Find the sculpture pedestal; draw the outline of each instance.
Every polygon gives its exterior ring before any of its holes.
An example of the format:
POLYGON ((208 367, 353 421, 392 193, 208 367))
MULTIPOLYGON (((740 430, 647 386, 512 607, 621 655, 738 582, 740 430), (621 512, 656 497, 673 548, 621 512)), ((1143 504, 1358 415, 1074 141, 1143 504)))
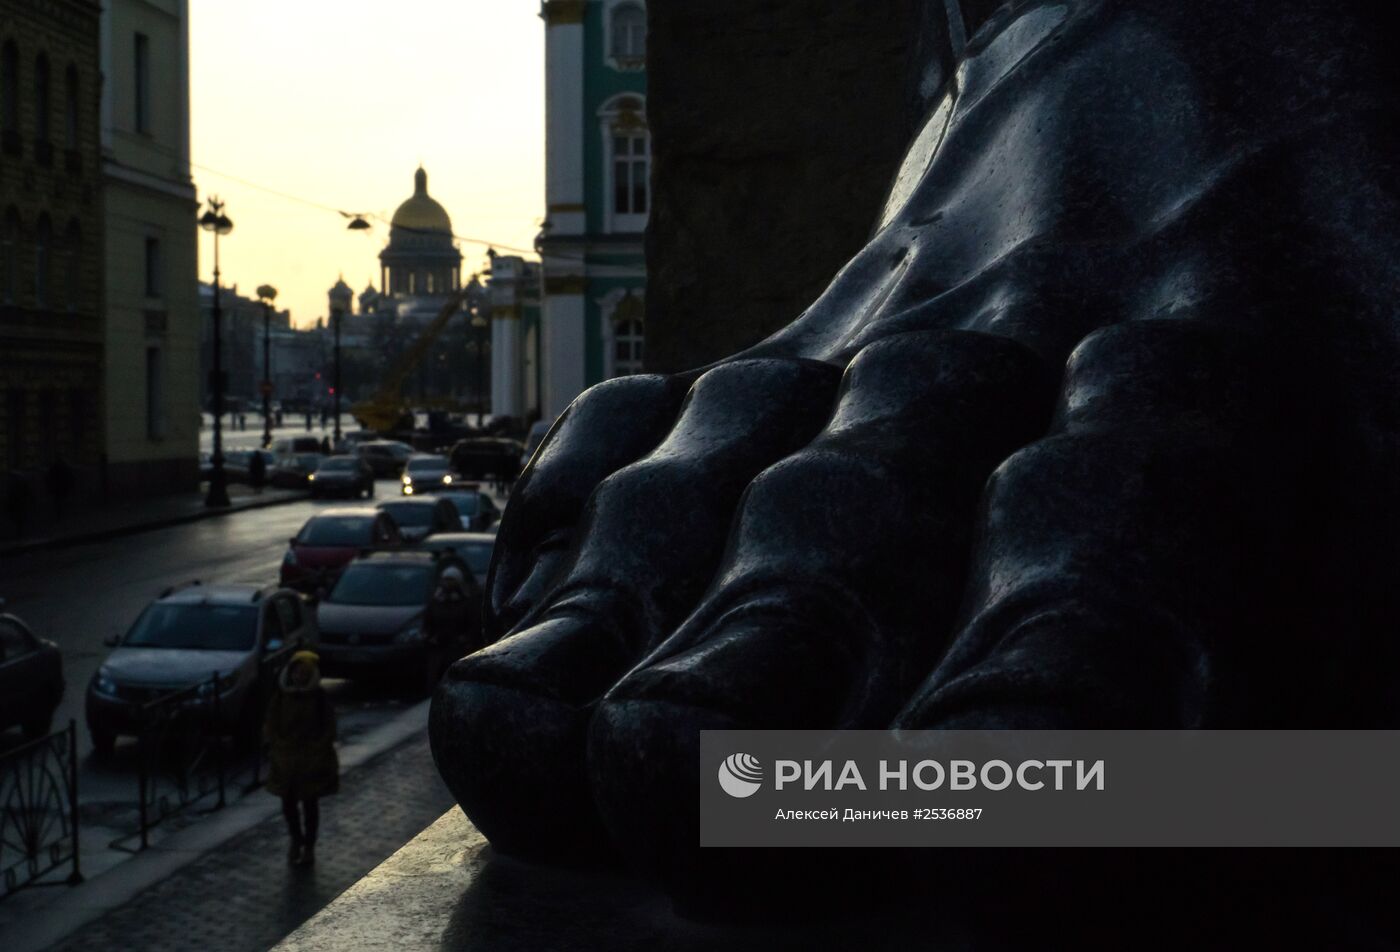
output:
POLYGON ((513 952, 608 949, 617 952, 663 949, 685 952, 721 948, 735 950, 809 949, 826 943, 871 945, 869 924, 739 927, 694 923, 675 917, 665 896, 638 880, 603 870, 565 870, 527 865, 498 856, 458 808, 452 809, 278 945, 279 952, 340 952, 344 950, 482 950, 513 952))

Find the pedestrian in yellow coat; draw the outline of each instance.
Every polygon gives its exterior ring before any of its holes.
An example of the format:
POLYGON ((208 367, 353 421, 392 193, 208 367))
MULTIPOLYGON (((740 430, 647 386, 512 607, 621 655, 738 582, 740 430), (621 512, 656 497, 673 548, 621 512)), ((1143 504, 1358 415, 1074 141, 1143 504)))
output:
POLYGON ((294 654, 281 673, 278 690, 270 700, 264 725, 264 735, 270 768, 267 790, 281 799, 291 839, 288 861, 299 866, 314 863, 314 848, 319 822, 319 798, 337 792, 339 764, 334 745, 336 730, 334 710, 320 683, 318 657, 314 652, 302 650, 294 654))

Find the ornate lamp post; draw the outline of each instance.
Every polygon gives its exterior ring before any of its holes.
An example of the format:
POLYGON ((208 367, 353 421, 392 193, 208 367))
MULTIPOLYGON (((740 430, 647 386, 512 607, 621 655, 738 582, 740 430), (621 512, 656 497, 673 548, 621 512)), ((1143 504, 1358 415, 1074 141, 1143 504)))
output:
POLYGON ((224 410, 224 384, 221 353, 221 310, 219 256, 219 237, 232 231, 232 221, 223 213, 224 203, 215 196, 208 200, 208 207, 198 222, 200 227, 214 234, 213 331, 212 347, 213 365, 210 383, 213 393, 214 430, 210 480, 205 505, 212 508, 230 506, 222 449, 222 417, 224 410))
POLYGON ((477 332, 477 373, 478 399, 478 417, 477 428, 481 429, 483 424, 484 408, 486 400, 485 387, 484 356, 485 330, 488 324, 487 319, 480 312, 479 305, 473 304, 470 308, 471 317, 470 324, 477 332))
POLYGON ((261 386, 264 419, 263 448, 269 448, 272 442, 271 399, 273 388, 270 365, 270 318, 273 305, 278 292, 274 286, 264 284, 257 289, 257 295, 263 309, 263 380, 261 386))
POLYGON ((332 388, 334 421, 333 426, 333 452, 337 449, 341 439, 340 407, 341 403, 341 309, 337 307, 332 310, 333 338, 333 379, 332 388))

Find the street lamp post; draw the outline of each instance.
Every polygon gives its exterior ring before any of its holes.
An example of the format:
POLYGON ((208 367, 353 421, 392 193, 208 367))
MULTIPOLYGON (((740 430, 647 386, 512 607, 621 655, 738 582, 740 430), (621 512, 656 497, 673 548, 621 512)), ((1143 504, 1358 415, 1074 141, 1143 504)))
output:
POLYGON ((480 312, 479 305, 473 304, 470 309, 471 317, 470 324, 477 332, 477 375, 478 397, 478 417, 477 428, 481 429, 483 425, 485 397, 484 347, 485 339, 484 331, 488 324, 487 320, 480 312))
POLYGON ((273 303, 277 295, 277 289, 270 285, 262 285, 257 290, 258 297, 263 309, 263 379, 261 387, 263 407, 264 429, 262 446, 266 450, 272 443, 271 398, 273 390, 270 365, 270 320, 273 303))
POLYGON ((214 234, 214 265, 212 350, 213 366, 210 383, 213 391, 213 405, 214 425, 210 480, 205 505, 211 508, 230 506, 222 447, 222 417, 224 410, 223 392, 224 388, 221 349, 221 310, 219 256, 219 237, 232 231, 232 221, 223 213, 224 203, 216 197, 208 199, 208 208, 199 219, 199 226, 214 234))
POLYGON ((334 308, 332 312, 333 332, 333 412, 334 416, 333 431, 333 451, 337 448, 341 440, 341 425, 340 421, 341 393, 341 314, 340 308, 334 308))

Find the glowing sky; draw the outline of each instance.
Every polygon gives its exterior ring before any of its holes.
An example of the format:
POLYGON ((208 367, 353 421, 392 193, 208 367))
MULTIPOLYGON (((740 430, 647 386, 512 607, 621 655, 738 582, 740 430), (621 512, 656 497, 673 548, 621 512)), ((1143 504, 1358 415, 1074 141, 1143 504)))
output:
MULTIPOLYGON (((220 240, 222 280, 250 297, 258 285, 269 282, 279 289, 278 306, 291 308, 294 323, 307 326, 326 314, 326 293, 341 272, 357 294, 371 281, 378 285, 378 254, 388 237, 388 226, 376 221, 371 232, 348 232, 340 216, 242 184, 239 179, 335 208, 389 216, 412 192, 414 171, 421 160, 429 175, 429 193, 448 209, 456 234, 529 249, 543 217, 543 25, 534 0, 190 0, 192 174, 201 199, 213 193, 225 201, 235 231, 220 240)), ((485 245, 462 243, 464 278, 484 266, 485 245)), ((213 239, 201 232, 200 279, 210 281, 213 239)))

